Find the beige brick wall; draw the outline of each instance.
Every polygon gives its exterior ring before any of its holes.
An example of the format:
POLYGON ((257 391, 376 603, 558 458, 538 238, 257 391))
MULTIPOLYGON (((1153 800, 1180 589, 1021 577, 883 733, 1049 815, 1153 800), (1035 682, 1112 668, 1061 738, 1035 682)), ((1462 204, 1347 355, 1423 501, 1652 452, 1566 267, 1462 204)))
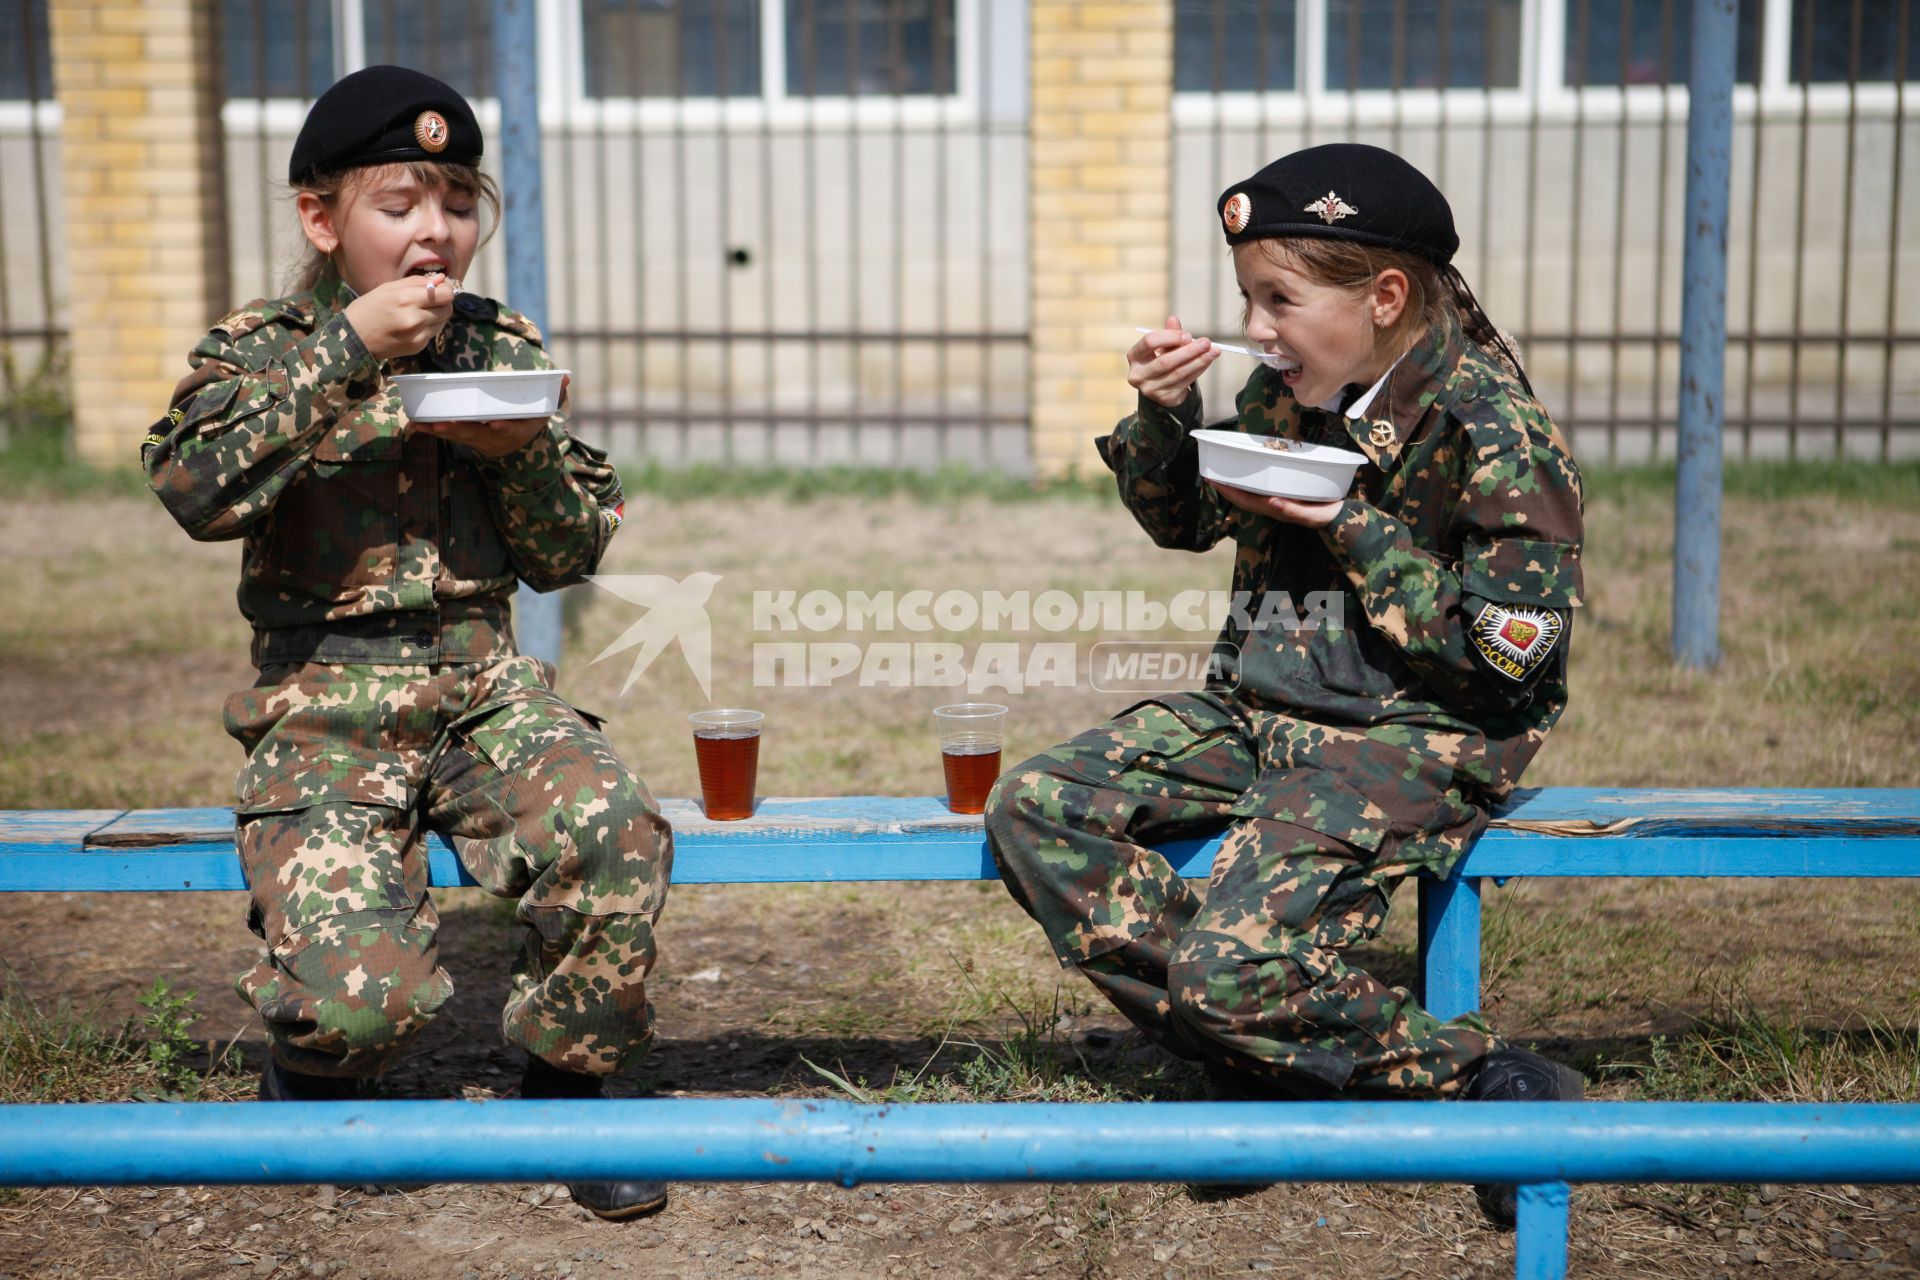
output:
POLYGON ((219 0, 52 0, 50 21, 55 87, 63 112, 61 131, 76 447, 83 459, 113 465, 129 465, 148 426, 164 413, 173 384, 187 371, 184 354, 230 304, 225 252, 226 228, 217 64, 219 0))
POLYGON ((1156 324, 1165 317, 1170 291, 1170 111, 1173 75, 1172 0, 1120 0, 1086 3, 1069 0, 1032 0, 1031 184, 1032 272, 1032 392, 1030 409, 1035 468, 1043 476, 1102 470, 1091 442, 1134 406, 1135 394, 1125 381, 1124 349, 1134 341, 1133 326, 1156 324))

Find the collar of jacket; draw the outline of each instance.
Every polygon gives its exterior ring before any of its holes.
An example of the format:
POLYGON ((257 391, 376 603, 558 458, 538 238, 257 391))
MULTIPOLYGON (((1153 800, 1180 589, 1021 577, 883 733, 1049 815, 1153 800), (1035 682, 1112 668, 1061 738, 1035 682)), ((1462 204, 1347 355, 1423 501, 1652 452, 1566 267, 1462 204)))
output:
POLYGON ((316 280, 311 290, 314 310, 314 327, 318 329, 326 324, 338 311, 342 310, 359 295, 344 282, 329 263, 316 280))
POLYGON ((1450 373, 1465 349, 1465 336, 1457 320, 1449 316, 1422 336, 1390 372, 1384 385, 1360 417, 1338 415, 1354 445, 1383 471, 1390 470, 1434 403, 1444 397, 1450 373))

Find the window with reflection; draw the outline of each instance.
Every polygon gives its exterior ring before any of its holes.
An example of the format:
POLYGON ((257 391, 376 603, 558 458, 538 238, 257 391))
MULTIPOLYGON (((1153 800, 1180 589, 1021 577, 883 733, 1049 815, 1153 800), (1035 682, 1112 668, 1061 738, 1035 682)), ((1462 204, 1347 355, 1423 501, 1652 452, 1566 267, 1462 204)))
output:
POLYGON ((1174 10, 1175 36, 1175 89, 1180 92, 1231 92, 1295 90, 1299 8, 1298 0, 1176 0, 1174 10))
POLYGON ((328 0, 225 0, 221 30, 226 93, 229 98, 314 98, 333 82, 335 61, 333 6, 328 0))
POLYGON ((470 100, 493 96, 492 4, 452 0, 363 0, 364 64, 393 64, 412 68, 442 79, 470 100))
POLYGON ((800 97, 851 95, 920 95, 952 93, 955 82, 954 0, 784 0, 787 92, 800 97))
MULTIPOLYGON (((1565 82, 1572 87, 1597 86, 1683 84, 1687 81, 1693 0, 1566 0, 1565 29, 1565 82)), ((1765 0, 1740 0, 1736 58, 1736 82, 1750 84, 1757 82, 1765 0)))
POLYGON ((1521 0, 1327 0, 1326 85, 1335 89, 1454 88, 1514 88, 1520 84, 1522 19, 1521 0))
POLYGON ((581 16, 587 96, 601 98, 724 97, 761 95, 761 0, 582 0, 581 16))
POLYGON ((0 100, 49 100, 55 96, 51 66, 51 46, 48 31, 48 0, 0 0, 0 100))
POLYGON ((1850 81, 1907 81, 1920 71, 1920 3, 1915 0, 1859 0, 1858 4, 1794 0, 1792 18, 1788 77, 1795 83, 1846 83, 1850 81))

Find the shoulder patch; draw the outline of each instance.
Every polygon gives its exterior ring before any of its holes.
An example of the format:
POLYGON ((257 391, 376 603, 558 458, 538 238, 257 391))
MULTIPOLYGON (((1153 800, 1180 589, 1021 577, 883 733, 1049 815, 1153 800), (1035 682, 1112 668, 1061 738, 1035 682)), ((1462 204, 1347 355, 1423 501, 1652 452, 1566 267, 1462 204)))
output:
POLYGON ((523 314, 486 299, 495 309, 497 314, 492 318, 492 323, 499 328, 537 345, 542 345, 542 336, 537 326, 523 314))
POLYGON ((298 325, 306 326, 311 324, 311 311, 294 298, 271 300, 256 300, 234 310, 210 326, 210 332, 220 333, 230 340, 239 338, 256 331, 275 320, 286 320, 298 325))
POLYGON ((1563 629, 1562 619, 1553 610, 1491 604, 1484 606, 1469 629, 1473 644, 1490 666, 1511 680, 1522 681, 1543 663, 1556 646, 1563 629))

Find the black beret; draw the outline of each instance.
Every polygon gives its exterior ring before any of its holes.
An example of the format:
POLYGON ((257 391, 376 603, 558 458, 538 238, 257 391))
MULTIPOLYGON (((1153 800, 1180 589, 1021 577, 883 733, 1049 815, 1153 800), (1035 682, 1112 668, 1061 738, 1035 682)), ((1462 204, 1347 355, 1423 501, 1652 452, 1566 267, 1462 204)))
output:
POLYGON ((1384 149, 1357 143, 1334 143, 1298 151, 1269 164, 1247 180, 1227 188, 1216 205, 1230 246, 1262 238, 1307 237, 1345 240, 1417 253, 1439 264, 1448 263, 1460 245, 1449 204, 1431 181, 1404 159, 1384 149))
POLYGON ((297 184, 321 175, 363 166, 412 161, 475 165, 483 153, 483 136, 470 106, 457 91, 434 77, 400 66, 376 65, 352 73, 331 85, 313 105, 295 142, 289 162, 289 182, 297 184))

